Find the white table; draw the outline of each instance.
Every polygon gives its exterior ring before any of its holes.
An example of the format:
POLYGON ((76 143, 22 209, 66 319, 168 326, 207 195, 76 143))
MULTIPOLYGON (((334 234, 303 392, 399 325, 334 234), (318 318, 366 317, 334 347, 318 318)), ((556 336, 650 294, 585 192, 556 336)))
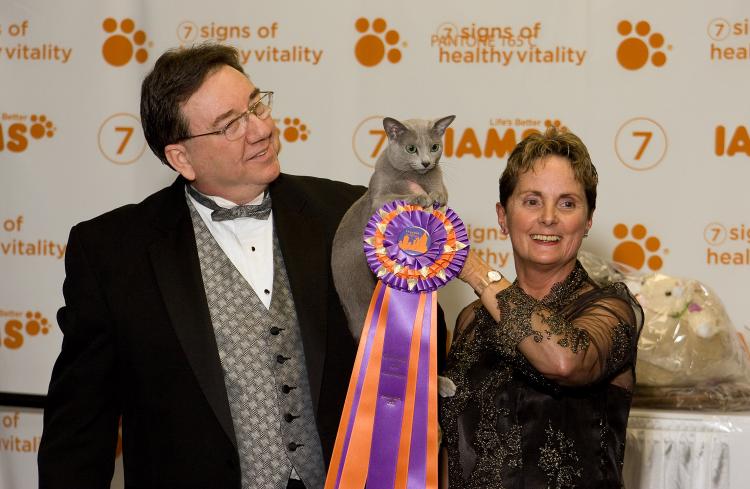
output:
POLYGON ((723 413, 641 409, 632 409, 629 417, 625 462, 623 472, 627 489, 750 489, 750 412, 723 413))

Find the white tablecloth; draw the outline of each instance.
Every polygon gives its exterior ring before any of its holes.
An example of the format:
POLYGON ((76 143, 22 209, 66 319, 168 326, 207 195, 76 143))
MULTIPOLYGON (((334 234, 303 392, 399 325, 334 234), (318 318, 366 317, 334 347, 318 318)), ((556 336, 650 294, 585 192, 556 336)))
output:
POLYGON ((748 489, 750 485, 750 412, 734 413, 699 413, 679 411, 632 409, 629 418, 624 472, 626 489, 748 489))

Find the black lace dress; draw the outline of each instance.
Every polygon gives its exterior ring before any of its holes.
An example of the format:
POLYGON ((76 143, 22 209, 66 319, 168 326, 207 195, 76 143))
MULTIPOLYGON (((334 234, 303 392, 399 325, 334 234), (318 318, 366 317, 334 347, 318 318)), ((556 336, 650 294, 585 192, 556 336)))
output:
POLYGON ((440 399, 440 422, 443 432, 443 446, 447 449, 450 488, 527 488, 622 488, 622 468, 627 420, 630 407, 638 336, 642 325, 642 310, 622 283, 599 288, 577 262, 570 275, 540 301, 530 297, 515 283, 497 295, 502 318, 498 324, 480 304, 473 305, 473 317, 458 326, 443 375, 453 380, 457 387, 455 396, 440 399), (536 342, 555 341, 561 346, 586 357, 591 368, 590 378, 582 386, 564 387, 542 376, 517 349, 518 342, 530 336, 536 342))

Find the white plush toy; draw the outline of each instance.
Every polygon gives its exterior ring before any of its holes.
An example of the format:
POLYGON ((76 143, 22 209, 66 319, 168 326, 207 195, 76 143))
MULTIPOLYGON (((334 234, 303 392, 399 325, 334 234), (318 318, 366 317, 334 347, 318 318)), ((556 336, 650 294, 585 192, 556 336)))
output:
POLYGON ((579 258, 591 277, 601 285, 616 281, 625 283, 644 309, 644 325, 639 339, 636 369, 636 387, 632 404, 637 407, 726 410, 750 410, 750 354, 744 341, 737 332, 718 297, 706 286, 695 280, 678 278, 658 273, 647 274, 625 269, 590 253, 580 252, 579 258))
POLYGON ((642 277, 636 297, 644 308, 645 320, 639 343, 638 359, 636 371, 638 384, 650 386, 695 386, 706 383, 716 383, 744 377, 748 374, 748 362, 735 330, 717 296, 705 286, 694 280, 685 280, 657 273, 642 277))

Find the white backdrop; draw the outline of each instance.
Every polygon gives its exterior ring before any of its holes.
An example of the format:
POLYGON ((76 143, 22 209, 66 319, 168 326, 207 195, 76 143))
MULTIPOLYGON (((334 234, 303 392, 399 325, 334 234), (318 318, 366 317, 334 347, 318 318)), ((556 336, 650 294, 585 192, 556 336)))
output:
MULTIPOLYGON (((159 163, 146 146, 138 120, 140 82, 158 56, 167 48, 214 38, 240 48, 247 73, 259 87, 276 91, 274 114, 282 133, 281 163, 285 172, 317 175, 366 185, 382 142, 381 116, 435 118, 450 114, 458 116, 446 135, 443 165, 452 206, 468 225, 473 244, 491 264, 514 277, 510 244, 499 236, 494 211, 498 178, 511 148, 523 135, 555 123, 576 132, 588 146, 600 174, 598 207, 585 249, 645 271, 652 270, 699 279, 718 292, 738 330, 750 329, 747 282, 750 275, 750 217, 746 189, 750 174, 750 105, 746 94, 750 71, 750 4, 745 0, 718 0, 709 2, 584 0, 480 1, 415 0, 275 2, 167 0, 150 2, 11 0, 0 3, 0 190, 3 194, 0 210, 0 393, 43 395, 62 338, 54 316, 62 301, 63 261, 68 231, 73 224, 125 203, 135 202, 172 181, 176 174, 159 163)), ((36 487, 34 461, 41 424, 39 411, 10 408, 0 416, 0 489, 36 487)), ((450 321, 473 295, 459 284, 450 284, 439 294, 450 321)))

